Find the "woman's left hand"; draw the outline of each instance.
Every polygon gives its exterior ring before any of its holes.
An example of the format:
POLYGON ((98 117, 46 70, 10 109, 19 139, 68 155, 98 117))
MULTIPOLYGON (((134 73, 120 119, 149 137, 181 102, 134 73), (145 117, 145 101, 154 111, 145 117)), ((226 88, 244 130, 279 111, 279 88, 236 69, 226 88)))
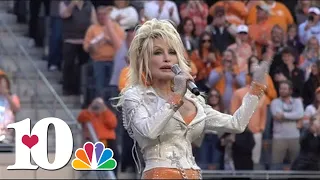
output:
POLYGON ((269 69, 271 64, 273 60, 274 53, 272 45, 269 45, 269 46, 266 53, 264 55, 262 62, 260 64, 253 67, 253 81, 254 81, 261 84, 266 85, 266 74, 269 73, 269 69))

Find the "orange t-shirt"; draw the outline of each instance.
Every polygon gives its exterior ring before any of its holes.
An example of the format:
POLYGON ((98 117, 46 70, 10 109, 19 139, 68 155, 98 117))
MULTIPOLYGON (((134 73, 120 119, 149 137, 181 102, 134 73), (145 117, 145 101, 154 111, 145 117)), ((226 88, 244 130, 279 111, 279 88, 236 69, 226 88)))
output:
POLYGON ((271 39, 271 30, 272 32, 273 25, 268 19, 267 21, 257 24, 256 23, 254 24, 249 25, 249 37, 254 41, 256 45, 256 50, 259 58, 260 56, 261 58, 262 48, 262 47, 268 43, 271 39))
MULTIPOLYGON (((109 43, 105 43, 101 45, 100 46, 99 44, 95 51, 95 52, 90 53, 90 57, 94 60, 97 61, 112 61, 115 54, 117 50, 109 43)), ((85 36, 83 46, 84 50, 88 52, 88 49, 91 41, 98 36, 104 32, 104 27, 98 24, 92 24, 88 29, 85 36)), ((119 24, 115 23, 114 24, 114 30, 117 34, 117 35, 120 39, 124 39, 125 38, 125 34, 119 24)), ((106 39, 110 39, 110 37, 105 34, 104 34, 104 38, 106 39)))
POLYGON ((78 121, 81 123, 91 122, 94 128, 99 139, 104 139, 104 140, 108 139, 112 140, 116 139, 116 134, 115 129, 117 126, 117 119, 114 113, 109 109, 105 110, 106 111, 99 113, 101 114, 96 114, 86 109, 85 109, 81 111, 78 118, 78 121))
POLYGON ((212 5, 209 10, 209 14, 212 16, 214 15, 214 11, 217 6, 223 6, 226 12, 226 18, 229 23, 237 25, 244 24, 245 24, 245 19, 247 18, 248 12, 246 5, 241 1, 219 1, 212 5))
MULTIPOLYGON (((265 102, 265 96, 263 96, 260 100, 258 106, 252 116, 249 122, 248 127, 252 133, 254 133, 263 132, 265 128, 267 115, 266 113, 267 111, 267 106, 265 102)), ((245 87, 239 89, 235 91, 231 100, 230 111, 232 114, 241 106, 243 97, 245 96, 248 91, 249 93, 250 88, 249 86, 245 86, 245 87)))
MULTIPOLYGON (((191 60, 194 64, 198 72, 197 75, 196 79, 197 81, 202 80, 208 77, 212 69, 220 65, 220 61, 218 59, 216 54, 215 57, 216 58, 215 62, 210 63, 210 65, 206 65, 206 64, 201 58, 198 50, 194 50, 196 51, 193 51, 190 57, 191 60)), ((207 49, 206 51, 205 48, 202 53, 203 55, 203 57, 207 57, 209 53, 207 49)))
MULTIPOLYGON (((275 25, 277 24, 286 32, 289 25, 294 23, 293 17, 291 14, 291 13, 285 5, 279 2, 275 2, 275 4, 271 6, 271 11, 270 20, 271 24, 275 25)), ((257 6, 250 8, 246 22, 248 24, 256 24, 257 22, 257 10, 255 7, 257 6)))

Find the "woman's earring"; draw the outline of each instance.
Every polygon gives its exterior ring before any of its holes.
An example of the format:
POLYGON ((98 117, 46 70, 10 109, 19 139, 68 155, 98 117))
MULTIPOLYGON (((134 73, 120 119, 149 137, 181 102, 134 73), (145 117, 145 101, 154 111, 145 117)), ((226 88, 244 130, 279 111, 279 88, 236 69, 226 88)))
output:
POLYGON ((169 81, 172 83, 170 83, 171 91, 174 92, 174 81, 173 80, 169 81))

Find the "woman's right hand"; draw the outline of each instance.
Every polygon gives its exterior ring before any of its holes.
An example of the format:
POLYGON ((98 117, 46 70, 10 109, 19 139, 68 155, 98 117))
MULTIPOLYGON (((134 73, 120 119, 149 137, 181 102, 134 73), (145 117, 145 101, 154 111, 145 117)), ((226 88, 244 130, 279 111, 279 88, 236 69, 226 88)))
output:
POLYGON ((193 77, 188 73, 182 72, 182 70, 179 74, 175 75, 174 80, 174 84, 173 89, 174 93, 181 95, 181 97, 185 97, 184 96, 187 91, 187 81, 189 80, 194 81, 193 77))

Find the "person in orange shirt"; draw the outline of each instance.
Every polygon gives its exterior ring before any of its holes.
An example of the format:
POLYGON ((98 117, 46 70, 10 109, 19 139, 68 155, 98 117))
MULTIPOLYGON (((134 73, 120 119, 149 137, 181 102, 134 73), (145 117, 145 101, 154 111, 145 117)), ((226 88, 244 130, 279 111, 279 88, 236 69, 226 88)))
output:
MULTIPOLYGON (((267 105, 265 99, 265 94, 260 100, 257 108, 251 118, 248 125, 248 129, 252 132, 254 137, 255 145, 252 151, 252 160, 254 164, 258 164, 260 161, 261 152, 262 146, 262 135, 266 125, 267 111, 267 105)), ((251 80, 247 81, 247 85, 246 86, 239 89, 234 92, 231 100, 230 111, 231 115, 232 114, 241 106, 242 102, 242 100, 246 94, 250 91, 250 86, 251 80)), ((250 80, 254 71, 254 68, 258 63, 259 62, 249 61, 248 68, 250 80)))
POLYGON ((86 139, 90 138, 88 135, 88 130, 86 125, 89 121, 92 125, 99 140, 100 141, 105 144, 105 146, 113 150, 114 154, 114 157, 117 162, 118 158, 118 155, 116 139, 116 128, 118 123, 117 120, 116 116, 105 104, 103 99, 101 98, 97 98, 92 101, 92 102, 88 107, 87 109, 83 109, 80 113, 78 117, 78 122, 80 122, 83 127, 84 131, 84 135, 86 139))
MULTIPOLYGON (((267 85, 268 89, 267 87, 265 94, 265 102, 267 106, 269 106, 272 100, 276 98, 277 98, 277 92, 274 85, 273 81, 270 75, 268 74, 266 75, 267 85)), ((248 64, 249 65, 253 63, 257 63, 261 61, 255 56, 251 56, 248 60, 247 66, 249 68, 248 64)), ((247 83, 250 83, 252 80, 251 76, 247 75, 246 80, 247 83)))
POLYGON ((267 5, 263 4, 259 4, 256 6, 257 12, 256 10, 257 16, 257 20, 256 22, 249 25, 249 36, 254 43, 255 43, 256 47, 255 47, 258 57, 261 58, 262 54, 262 47, 268 45, 268 43, 271 39, 271 31, 273 27, 273 24, 269 22, 270 16, 270 9, 267 5))
POLYGON ((125 36, 125 34, 120 25, 113 21, 109 16, 109 9, 103 6, 99 6, 97 9, 98 24, 94 24, 89 27, 86 33, 84 40, 83 47, 86 52, 88 52, 93 62, 94 75, 95 81, 96 97, 104 96, 103 91, 104 93, 105 88, 109 88, 109 82, 111 78, 111 74, 113 65, 113 59, 116 52, 121 46, 125 36))
MULTIPOLYGON (((261 2, 261 3, 268 6, 269 7, 271 16, 270 17, 270 23, 272 23, 274 25, 278 24, 279 25, 286 31, 287 31, 288 24, 289 25, 294 23, 293 17, 291 13, 285 5, 280 2, 276 2, 275 0, 265 0, 261 2)), ((248 16, 246 22, 248 24, 253 24, 257 23, 257 8, 251 8, 248 14, 248 16)))
POLYGON ((214 16, 215 12, 214 12, 216 7, 219 6, 223 6, 225 10, 226 14, 226 19, 229 23, 237 25, 244 24, 248 14, 248 10, 244 2, 243 2, 239 0, 229 0, 225 1, 219 1, 210 7, 209 12, 210 16, 214 16))

